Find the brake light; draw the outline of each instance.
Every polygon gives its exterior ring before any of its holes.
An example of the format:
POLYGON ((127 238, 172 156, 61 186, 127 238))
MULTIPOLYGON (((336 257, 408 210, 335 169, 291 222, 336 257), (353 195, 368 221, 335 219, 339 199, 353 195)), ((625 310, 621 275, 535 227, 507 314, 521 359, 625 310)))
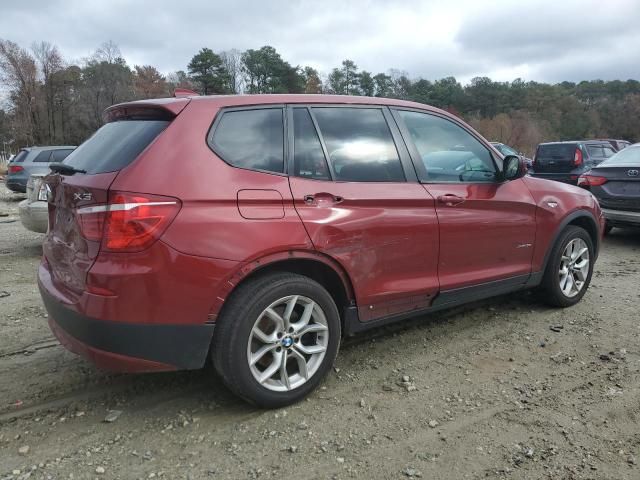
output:
POLYGON ((608 179, 604 177, 599 176, 587 175, 581 175, 578 179, 577 185, 582 187, 593 186, 598 186, 602 185, 608 181, 608 179))
POLYGON ((17 165, 10 165, 8 169, 8 172, 13 174, 18 173, 24 170, 25 169, 21 166, 17 165))
POLYGON ((574 155, 574 159, 573 162, 574 166, 578 166, 582 165, 583 161, 583 154, 580 148, 576 148, 574 155))
POLYGON ((122 192, 110 192, 108 204, 81 208, 77 211, 82 235, 89 240, 102 241, 102 250, 117 252, 132 252, 144 250, 153 244, 162 234, 173 220, 181 208, 179 200, 170 197, 122 192))

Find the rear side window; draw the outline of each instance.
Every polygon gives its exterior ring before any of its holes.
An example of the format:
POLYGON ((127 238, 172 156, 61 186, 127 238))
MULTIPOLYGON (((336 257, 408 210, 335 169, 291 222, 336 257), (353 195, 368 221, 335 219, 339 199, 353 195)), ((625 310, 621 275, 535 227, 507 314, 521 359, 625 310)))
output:
POLYGON ((335 176, 336 180, 355 182, 405 182, 405 178, 396 147, 381 109, 357 108, 316 107, 312 109, 324 141, 335 176))
POLYGON ((209 146, 226 162, 236 167, 280 173, 284 173, 284 137, 283 112, 281 108, 230 111, 223 113, 221 119, 208 139, 209 146))
POLYGON ((294 129, 294 155, 295 175, 301 177, 322 180, 330 180, 330 175, 326 159, 321 144, 310 115, 306 108, 295 108, 293 111, 294 129))
POLYGON ((85 170, 89 174, 94 174, 117 171, 128 165, 167 127, 170 122, 165 120, 122 120, 105 124, 86 141, 66 157, 65 163, 77 169, 85 170))
POLYGON ((590 157, 604 158, 604 154, 602 146, 598 145, 588 145, 587 148, 590 157))
POLYGON ((66 159, 66 157, 74 150, 66 149, 60 149, 58 150, 53 150, 51 158, 51 162, 61 162, 66 159))
POLYGON ((11 163, 17 163, 24 162, 25 158, 27 157, 29 152, 26 150, 21 150, 14 158, 11 163))
POLYGON ((41 152, 37 155, 33 161, 34 162, 48 162, 52 161, 50 159, 52 151, 50 150, 46 150, 41 152))

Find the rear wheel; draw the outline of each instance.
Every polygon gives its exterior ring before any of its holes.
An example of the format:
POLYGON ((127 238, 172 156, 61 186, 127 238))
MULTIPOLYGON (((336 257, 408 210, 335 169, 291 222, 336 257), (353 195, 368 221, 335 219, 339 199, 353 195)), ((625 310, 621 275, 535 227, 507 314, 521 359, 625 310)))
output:
POLYGON ((225 383, 234 393, 259 406, 270 408, 281 407, 301 400, 317 386, 331 367, 337 354, 341 334, 338 310, 330 294, 318 283, 301 275, 285 273, 273 273, 250 281, 240 287, 229 299, 216 325, 212 355, 215 367, 225 383))
POLYGON ((552 306, 563 307, 572 306, 579 302, 586 292, 590 282, 593 270, 594 252, 593 243, 590 236, 583 228, 575 226, 569 226, 563 232, 552 250, 541 286, 545 293, 544 300, 552 306))

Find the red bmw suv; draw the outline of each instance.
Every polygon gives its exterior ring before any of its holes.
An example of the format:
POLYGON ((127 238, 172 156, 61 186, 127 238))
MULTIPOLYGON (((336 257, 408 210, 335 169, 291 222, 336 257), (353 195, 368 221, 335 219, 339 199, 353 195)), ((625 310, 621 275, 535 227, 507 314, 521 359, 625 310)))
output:
POLYGON ((526 167, 517 156, 504 157, 467 124, 443 111, 417 103, 379 98, 300 95, 260 95, 248 96, 187 97, 117 104, 105 111, 106 124, 47 176, 49 227, 37 279, 53 331, 63 345, 106 369, 135 372, 201 368, 210 358, 229 389, 245 399, 264 407, 282 406, 300 400, 317 386, 336 358, 341 336, 474 300, 533 287, 544 289, 546 301, 563 308, 577 303, 588 289, 603 230, 603 217, 595 197, 578 187, 526 176, 526 167))

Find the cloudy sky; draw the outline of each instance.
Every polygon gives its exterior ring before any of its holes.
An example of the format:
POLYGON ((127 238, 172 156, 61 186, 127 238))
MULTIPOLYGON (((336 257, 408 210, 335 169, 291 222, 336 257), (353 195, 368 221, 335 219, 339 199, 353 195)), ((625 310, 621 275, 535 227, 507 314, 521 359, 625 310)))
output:
POLYGON ((325 74, 347 57, 354 60, 359 67, 376 73, 392 68, 408 72, 411 77, 434 79, 452 75, 465 82, 475 76, 488 76, 497 80, 525 79, 552 82, 567 80, 640 78, 640 0, 499 0, 495 1, 461 0, 400 0, 396 1, 370 0, 271 0, 254 1, 242 0, 162 0, 148 1, 100 0, 2 0, 0 7, 0 37, 28 47, 35 41, 46 40, 57 45, 67 59, 79 60, 89 55, 105 40, 114 40, 130 64, 153 64, 166 73, 185 68, 191 57, 203 46, 219 51, 234 48, 241 50, 272 44, 291 65, 312 65, 325 74))

